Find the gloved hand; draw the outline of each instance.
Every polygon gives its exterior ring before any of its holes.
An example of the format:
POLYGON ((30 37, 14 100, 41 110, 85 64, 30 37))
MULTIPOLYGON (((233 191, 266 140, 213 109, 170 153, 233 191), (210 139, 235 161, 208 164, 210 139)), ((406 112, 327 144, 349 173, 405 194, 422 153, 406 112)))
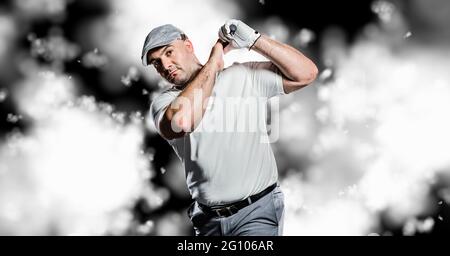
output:
POLYGON ((219 37, 222 41, 231 43, 233 47, 237 49, 242 48, 246 48, 250 49, 261 35, 256 31, 243 22, 235 19, 231 19, 226 22, 219 30, 219 37))

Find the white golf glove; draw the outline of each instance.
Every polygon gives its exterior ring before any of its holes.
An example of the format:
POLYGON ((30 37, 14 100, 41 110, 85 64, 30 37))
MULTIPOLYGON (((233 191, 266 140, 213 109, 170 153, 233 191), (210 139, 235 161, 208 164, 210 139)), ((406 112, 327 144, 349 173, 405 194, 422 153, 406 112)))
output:
POLYGON ((219 37, 222 41, 226 42, 231 43, 233 47, 237 49, 242 48, 246 48, 250 49, 261 35, 260 33, 253 29, 243 22, 235 19, 231 19, 226 22, 219 30, 219 37))

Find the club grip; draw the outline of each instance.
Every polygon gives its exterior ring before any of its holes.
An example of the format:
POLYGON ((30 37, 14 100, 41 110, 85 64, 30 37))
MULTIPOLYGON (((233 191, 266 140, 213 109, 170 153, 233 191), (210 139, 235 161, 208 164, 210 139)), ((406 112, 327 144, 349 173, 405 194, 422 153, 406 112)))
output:
POLYGON ((233 36, 235 33, 237 29, 237 26, 233 24, 231 24, 230 27, 230 34, 233 36))
POLYGON ((229 42, 223 41, 224 40, 219 40, 223 47, 224 48, 229 45, 229 42))

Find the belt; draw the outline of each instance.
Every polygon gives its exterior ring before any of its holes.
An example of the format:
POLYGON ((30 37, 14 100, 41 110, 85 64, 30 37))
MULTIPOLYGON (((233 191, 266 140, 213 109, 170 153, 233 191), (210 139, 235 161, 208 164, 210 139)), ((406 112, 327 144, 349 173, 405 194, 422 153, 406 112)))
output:
POLYGON ((274 183, 274 184, 268 187, 262 191, 245 199, 244 200, 229 204, 224 205, 212 206, 208 206, 198 203, 198 204, 200 208, 205 214, 216 217, 228 217, 236 213, 241 209, 255 202, 272 191, 274 190, 278 183, 274 183))

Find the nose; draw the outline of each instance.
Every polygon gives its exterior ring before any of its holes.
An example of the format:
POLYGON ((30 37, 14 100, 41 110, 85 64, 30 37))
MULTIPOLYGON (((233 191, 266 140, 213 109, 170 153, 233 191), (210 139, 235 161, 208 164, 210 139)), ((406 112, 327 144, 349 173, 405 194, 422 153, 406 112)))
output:
POLYGON ((162 59, 161 57, 161 63, 164 70, 164 72, 168 72, 172 69, 173 65, 173 63, 170 59, 170 58, 163 57, 162 59))

